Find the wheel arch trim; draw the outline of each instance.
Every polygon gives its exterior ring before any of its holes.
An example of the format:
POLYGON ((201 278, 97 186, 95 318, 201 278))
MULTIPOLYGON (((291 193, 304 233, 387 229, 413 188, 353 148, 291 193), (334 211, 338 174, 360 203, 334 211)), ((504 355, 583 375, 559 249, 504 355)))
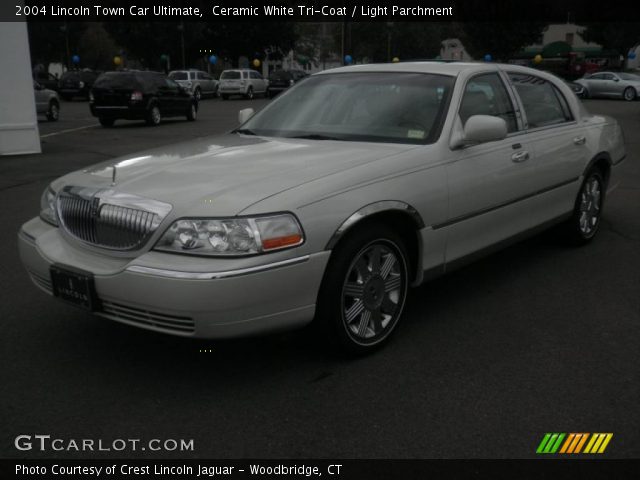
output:
POLYGON ((333 234, 326 245, 325 250, 332 250, 338 242, 345 234, 349 230, 356 224, 365 219, 373 215, 388 212, 400 212, 409 216, 414 221, 417 230, 425 227, 425 223, 417 210, 406 202, 395 200, 385 200, 372 203, 365 206, 353 213, 346 219, 340 225, 333 234))

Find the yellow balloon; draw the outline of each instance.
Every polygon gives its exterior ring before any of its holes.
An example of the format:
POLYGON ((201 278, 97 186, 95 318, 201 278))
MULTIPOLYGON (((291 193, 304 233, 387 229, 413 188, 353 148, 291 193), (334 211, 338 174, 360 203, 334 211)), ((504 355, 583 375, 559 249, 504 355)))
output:
POLYGON ((534 62, 535 64, 539 64, 541 63, 543 59, 541 55, 539 54, 537 54, 534 58, 534 62))
POLYGON ((400 60, 398 57, 394 57, 392 60, 393 63, 397 63, 401 61, 400 60))
POLYGON ((115 56, 113 59, 113 63, 117 66, 121 65, 122 61, 121 57, 119 56, 115 56))
POLYGON ((259 59, 254 59, 252 63, 255 68, 256 68, 260 67, 261 63, 259 59))

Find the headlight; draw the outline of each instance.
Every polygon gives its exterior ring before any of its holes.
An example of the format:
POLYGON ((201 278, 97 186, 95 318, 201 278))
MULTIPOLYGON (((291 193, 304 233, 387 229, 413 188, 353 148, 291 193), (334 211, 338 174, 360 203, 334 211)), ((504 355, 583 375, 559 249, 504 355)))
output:
POLYGON ((56 226, 58 225, 57 218, 55 211, 55 202, 56 194, 50 186, 42 193, 41 199, 41 206, 40 217, 45 221, 51 224, 56 226))
POLYGON ((175 221, 165 232, 156 245, 155 250, 203 255, 222 256, 238 256, 258 254, 296 246, 304 243, 304 235, 298 222, 292 214, 280 214, 278 215, 248 218, 206 219, 183 219, 175 221))

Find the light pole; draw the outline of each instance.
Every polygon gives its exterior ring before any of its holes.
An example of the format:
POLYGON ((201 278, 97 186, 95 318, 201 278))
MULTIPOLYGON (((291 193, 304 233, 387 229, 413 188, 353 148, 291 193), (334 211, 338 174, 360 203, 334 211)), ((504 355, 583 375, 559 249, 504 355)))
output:
POLYGON ((387 22, 387 61, 390 62, 391 60, 391 48, 392 30, 394 23, 392 22, 387 22))
POLYGON ((182 20, 178 26, 178 30, 180 31, 181 37, 181 43, 182 63, 182 68, 185 69, 186 67, 185 55, 184 34, 184 22, 183 24, 182 20))
POLYGON ((69 40, 68 25, 67 21, 65 21, 63 26, 59 28, 65 33, 66 55, 66 59, 65 63, 68 71, 70 68, 70 55, 69 40))

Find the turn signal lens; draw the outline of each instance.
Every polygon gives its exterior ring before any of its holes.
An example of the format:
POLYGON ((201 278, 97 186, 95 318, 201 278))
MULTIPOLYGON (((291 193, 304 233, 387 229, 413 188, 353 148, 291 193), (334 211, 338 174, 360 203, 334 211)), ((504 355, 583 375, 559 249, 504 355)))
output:
POLYGON ((134 101, 141 101, 143 100, 143 96, 142 92, 138 91, 134 91, 131 95, 131 100, 134 101))

